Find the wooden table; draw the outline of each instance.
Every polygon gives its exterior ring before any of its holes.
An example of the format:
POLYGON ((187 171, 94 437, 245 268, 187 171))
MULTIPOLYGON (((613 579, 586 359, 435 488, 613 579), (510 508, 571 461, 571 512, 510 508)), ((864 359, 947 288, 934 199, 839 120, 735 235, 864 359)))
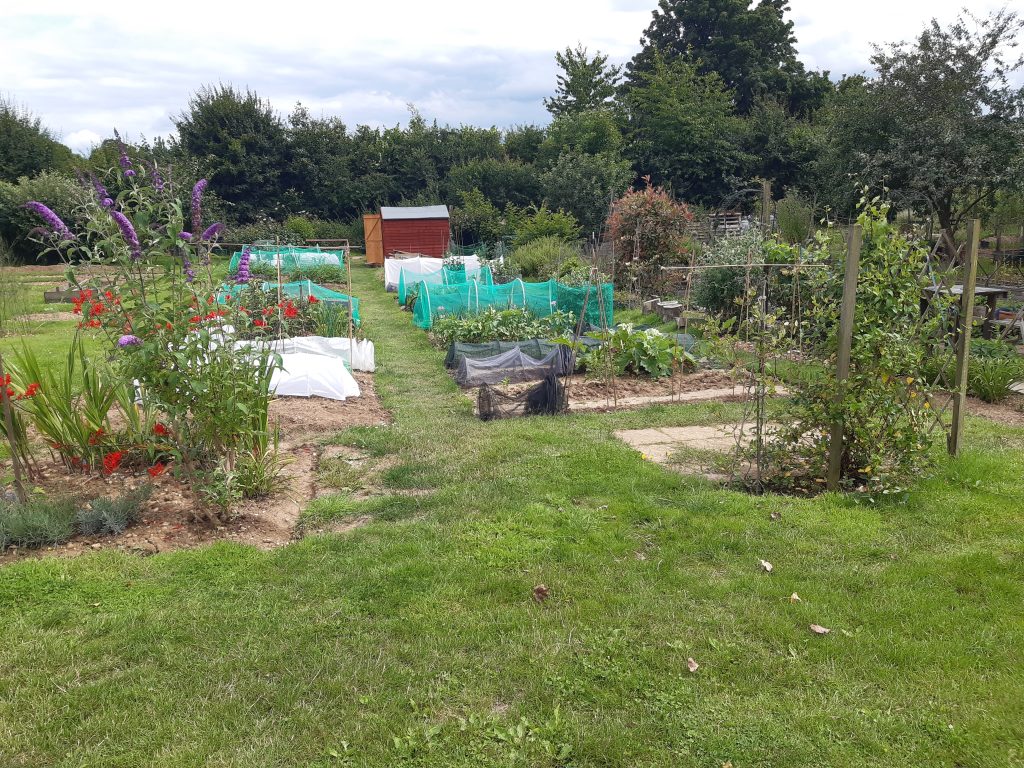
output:
MULTIPOLYGON (((991 339, 993 335, 993 325, 998 309, 998 302, 1000 298, 1008 298, 1010 289, 985 286, 975 286, 975 297, 984 297, 988 308, 982 327, 982 336, 986 339, 991 339)), ((950 287, 942 286, 934 286, 925 288, 925 293, 943 292, 953 296, 962 296, 964 288, 963 284, 956 284, 950 287)), ((926 308, 928 297, 922 297, 922 310, 926 308)))

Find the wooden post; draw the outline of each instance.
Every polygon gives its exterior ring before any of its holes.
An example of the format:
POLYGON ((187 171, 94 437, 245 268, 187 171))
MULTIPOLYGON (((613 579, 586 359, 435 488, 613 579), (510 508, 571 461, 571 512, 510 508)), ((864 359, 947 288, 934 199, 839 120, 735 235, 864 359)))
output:
MULTIPOLYGON (((837 402, 844 396, 845 383, 849 376, 851 359, 853 331, 855 315, 857 286, 859 271, 859 262, 862 240, 862 227, 858 224, 853 226, 850 232, 846 262, 839 332, 837 360, 836 394, 837 402)), ((827 489, 831 491, 839 490, 844 449, 843 441, 844 427, 842 416, 832 424, 829 445, 827 480, 827 489)))
POLYGON ((354 302, 352 295, 351 260, 351 254, 348 242, 346 239, 343 251, 343 257, 346 266, 347 286, 349 305, 348 334, 350 343, 349 347, 350 359, 350 364, 354 359, 354 339, 353 324, 354 302))
POLYGON ((957 325, 956 367, 951 429, 948 438, 948 452, 955 457, 959 452, 964 418, 966 398, 977 271, 980 234, 980 219, 973 219, 969 222, 965 258, 965 272, 957 325))
POLYGON ((772 196, 771 182, 767 180, 762 180, 761 201, 760 222, 763 233, 767 234, 771 225, 770 211, 772 196))

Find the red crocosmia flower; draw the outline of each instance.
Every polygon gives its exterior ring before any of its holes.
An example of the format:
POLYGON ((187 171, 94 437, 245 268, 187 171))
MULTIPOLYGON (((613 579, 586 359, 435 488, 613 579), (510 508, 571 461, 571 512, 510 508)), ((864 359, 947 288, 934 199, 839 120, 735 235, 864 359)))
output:
POLYGON ((122 451, 115 451, 104 455, 103 462, 104 470, 106 474, 110 474, 117 470, 121 463, 124 455, 122 451))
POLYGON ((197 315, 190 317, 190 323, 196 323, 200 322, 201 318, 201 317, 197 315))
POLYGON ((286 318, 293 318, 297 316, 298 312, 297 308, 292 305, 285 308, 284 314, 286 318))
POLYGON ((154 478, 164 473, 166 466, 162 462, 158 462, 152 466, 147 471, 150 476, 154 478))
POLYGON ((212 295, 207 298, 207 303, 212 305, 215 301, 215 297, 212 295))
POLYGON ((269 307, 262 310, 262 314, 265 316, 269 316, 273 313, 274 309, 275 308, 269 307))
POLYGON ((100 438, 104 433, 104 428, 99 428, 89 437, 88 441, 89 445, 94 446, 98 444, 100 438))
POLYGON ((101 327, 101 322, 97 319, 92 319, 87 323, 87 327, 97 328, 101 327))
POLYGON ((313 295, 308 296, 308 301, 311 305, 312 304, 318 303, 319 300, 313 295))
POLYGON ((166 436, 169 432, 168 428, 163 424, 158 422, 154 425, 153 429, 153 433, 158 436, 166 436))
POLYGON ((257 327, 266 327, 267 325, 266 321, 262 319, 257 319, 253 321, 253 325, 257 327))
POLYGON ((230 294, 226 294, 224 298, 225 303, 230 303, 232 300, 232 295, 230 294))
POLYGON ((113 293, 111 291, 107 291, 103 294, 108 301, 113 301, 114 297, 113 293))
POLYGON ((168 330, 172 330, 173 328, 172 324, 169 322, 167 322, 166 325, 166 329, 168 330))
POLYGON ((90 312, 90 316, 97 316, 101 314, 105 311, 105 306, 101 303, 96 303, 91 306, 90 312))

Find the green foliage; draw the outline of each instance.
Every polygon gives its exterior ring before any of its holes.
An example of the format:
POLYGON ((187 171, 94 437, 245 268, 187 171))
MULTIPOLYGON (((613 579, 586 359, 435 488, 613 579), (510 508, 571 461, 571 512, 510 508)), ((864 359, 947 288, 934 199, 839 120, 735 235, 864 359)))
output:
POLYGON ((649 175, 655 184, 667 184, 691 200, 716 204, 733 188, 732 178, 740 175, 747 161, 741 147, 743 124, 735 115, 731 94, 716 73, 701 74, 695 65, 680 57, 668 63, 658 55, 650 72, 642 72, 636 85, 627 90, 623 104, 627 122, 627 145, 625 153, 640 171, 649 175))
POLYGON ((295 215, 287 218, 285 222, 286 229, 302 244, 316 236, 316 229, 314 223, 304 216, 295 215))
POLYGON ((581 230, 576 218, 563 211, 553 211, 545 205, 532 209, 521 217, 515 232, 513 246, 518 248, 540 238, 555 237, 567 242, 575 241, 579 238, 581 230))
POLYGON ((0 497, 0 550, 13 546, 28 548, 37 548, 67 541, 75 532, 75 503, 69 499, 55 499, 32 496, 24 503, 9 500, 5 497, 0 497))
POLYGON ((543 281, 552 278, 559 278, 566 272, 582 264, 579 248, 558 236, 548 235, 533 240, 515 249, 508 260, 513 271, 518 272, 525 281, 543 281))
POLYGON ((989 357, 972 355, 968 367, 968 392, 989 403, 998 403, 1008 398, 1013 392, 1012 385, 1024 381, 1024 360, 1011 349, 1014 357, 989 357))
POLYGON ((612 201, 619 198, 627 189, 633 176, 629 162, 609 153, 589 154, 575 150, 564 150, 552 166, 542 174, 541 179, 546 203, 556 209, 564 210, 576 218, 586 232, 601 233, 612 201))
POLYGON ((72 169, 72 151, 55 139, 53 133, 42 125, 41 119, 3 96, 0 96, 0 181, 13 183, 24 177, 31 178, 44 171, 72 169))
POLYGON ((507 219, 495 205, 489 201, 481 190, 476 188, 460 193, 461 205, 453 209, 451 215, 452 226, 461 237, 463 242, 495 243, 511 236, 513 230, 507 219))
POLYGON ((555 97, 544 99, 544 105, 556 119, 564 115, 604 108, 612 102, 621 76, 622 67, 608 64, 608 56, 598 51, 591 59, 585 46, 579 45, 574 49, 570 47, 555 53, 555 59, 561 71, 558 77, 555 97))
POLYGON ((623 142, 623 138, 616 117, 610 109, 597 109, 571 113, 556 118, 548 128, 546 138, 540 148, 538 162, 544 166, 551 166, 563 152, 594 155, 604 154, 619 158, 623 142))
POLYGON ((538 172, 534 166, 507 159, 486 158, 457 165, 450 170, 445 181, 448 192, 447 199, 454 200, 464 199, 464 194, 478 189, 487 200, 499 209, 504 209, 509 205, 523 207, 533 203, 540 198, 540 185, 538 172))
POLYGON ((814 231, 814 213, 810 205, 797 194, 790 192, 776 204, 776 220, 779 234, 785 242, 792 244, 802 243, 808 240, 814 231))
POLYGON ((787 0, 767 0, 757 3, 746 0, 662 0, 641 40, 642 47, 627 67, 631 86, 639 85, 645 75, 657 69, 657 60, 662 56, 668 61, 683 60, 692 63, 701 75, 714 74, 734 96, 739 113, 748 114, 758 97, 775 94, 784 96, 788 110, 796 114, 810 112, 819 106, 823 95, 831 88, 826 74, 807 73, 797 57, 792 22, 784 18, 789 6, 787 0))
POLYGON ((15 184, 0 180, 0 238, 6 241, 15 260, 31 263, 43 257, 46 249, 29 237, 29 233, 41 223, 35 215, 24 208, 25 202, 36 201, 44 203, 70 225, 76 222, 80 209, 89 200, 89 193, 73 180, 67 176, 55 171, 45 171, 32 178, 21 178, 15 184))
POLYGON ((254 221, 259 214, 274 211, 282 201, 281 171, 287 164, 286 132, 282 122, 269 103, 250 90, 242 92, 229 85, 204 87, 191 97, 187 110, 174 120, 180 148, 198 160, 201 169, 220 196, 230 207, 233 219, 244 222, 254 221))
POLYGON ((519 308, 500 310, 490 308, 476 314, 463 316, 442 316, 433 321, 430 336, 436 345, 445 348, 454 342, 479 343, 493 341, 548 339, 564 335, 574 330, 577 319, 572 312, 557 311, 543 318, 538 318, 527 310, 519 308))
POLYGON ((148 499, 152 492, 152 485, 147 483, 116 498, 101 497, 94 500, 86 507, 77 512, 76 521, 78 532, 84 535, 99 535, 108 536, 119 535, 140 519, 142 506, 148 499))
POLYGON ((579 365, 589 373, 601 373, 611 371, 618 375, 628 372, 638 375, 645 375, 655 379, 670 376, 695 362, 692 356, 673 338, 665 335, 654 329, 636 330, 632 324, 621 324, 612 330, 587 334, 602 341, 601 347, 580 347, 578 357, 579 365))
POLYGON ((1024 21, 1005 8, 977 21, 965 14, 945 28, 934 19, 915 41, 878 49, 871 59, 876 78, 855 80, 840 88, 825 113, 825 144, 822 162, 822 189, 850 190, 850 176, 862 184, 877 184, 881 178, 902 207, 913 207, 918 213, 937 216, 949 253, 956 249, 956 233, 992 192, 1019 184, 1024 147, 1020 116, 1024 108, 1024 91, 1012 85, 1011 76, 1021 63, 1013 58, 1012 48, 1024 21))
MULTIPOLYGON (((778 418, 779 430, 771 439, 768 452, 773 469, 772 483, 803 488, 819 488, 825 476, 831 425, 841 419, 843 446, 841 481, 844 488, 889 493, 903 488, 929 465, 932 444, 935 437, 931 383, 920 376, 921 367, 942 335, 939 319, 944 313, 941 305, 933 320, 921 321, 919 300, 926 281, 921 274, 929 251, 924 245, 906 240, 888 220, 888 206, 877 200, 864 201, 864 211, 859 218, 864 234, 859 273, 850 376, 841 386, 836 380, 835 361, 843 268, 813 270, 813 299, 802 320, 807 338, 817 337, 822 364, 817 374, 789 382, 791 394, 778 418)), ((767 319, 757 316, 749 324, 749 334, 772 337, 785 345, 788 333, 779 316, 767 319)))

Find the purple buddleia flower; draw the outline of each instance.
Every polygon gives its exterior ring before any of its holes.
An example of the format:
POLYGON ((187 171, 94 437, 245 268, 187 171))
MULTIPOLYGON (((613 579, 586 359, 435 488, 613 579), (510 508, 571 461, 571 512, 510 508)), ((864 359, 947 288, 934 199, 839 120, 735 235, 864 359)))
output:
POLYGON ((62 240, 73 240, 74 236, 59 216, 44 204, 36 201, 29 201, 24 206, 25 208, 32 211, 42 218, 53 233, 59 235, 62 240))
POLYGON ((120 154, 119 157, 119 163, 121 168, 124 172, 125 176, 134 176, 135 174, 132 168, 132 164, 127 152, 126 146, 119 139, 118 141, 120 154))
POLYGON ((191 203, 191 215, 193 227, 193 231, 199 231, 202 227, 202 217, 201 212, 202 196, 209 182, 205 179, 201 179, 195 185, 192 192, 191 203))
POLYGON ((192 240, 192 233, 185 231, 183 231, 178 234, 178 236, 180 239, 187 242, 192 240))
POLYGON ((131 334, 125 334, 118 339, 117 343, 120 348, 124 348, 132 346, 137 346, 143 343, 139 337, 131 334))
POLYGON ((210 241, 222 231, 224 226, 222 223, 218 222, 213 224, 204 231, 201 236, 201 240, 206 241, 210 241))
POLYGON ((113 205, 113 201, 105 187, 95 175, 90 174, 90 178, 98 201, 99 201, 104 208, 109 208, 113 205))
POLYGON ((183 251, 182 254, 183 268, 185 275, 185 279, 187 283, 192 283, 195 278, 195 273, 189 258, 187 252, 183 251))
POLYGON ((126 216, 117 210, 110 209, 109 212, 116 223, 124 239, 129 245, 131 249, 132 260, 138 262, 141 257, 141 247, 138 237, 132 224, 126 216))
POLYGON ((235 279, 235 283, 242 284, 248 283, 251 278, 250 267, 251 250, 247 244, 242 250, 235 279))
POLYGON ((165 184, 162 176, 156 163, 154 162, 149 169, 150 176, 154 189, 159 193, 163 193, 165 184))

